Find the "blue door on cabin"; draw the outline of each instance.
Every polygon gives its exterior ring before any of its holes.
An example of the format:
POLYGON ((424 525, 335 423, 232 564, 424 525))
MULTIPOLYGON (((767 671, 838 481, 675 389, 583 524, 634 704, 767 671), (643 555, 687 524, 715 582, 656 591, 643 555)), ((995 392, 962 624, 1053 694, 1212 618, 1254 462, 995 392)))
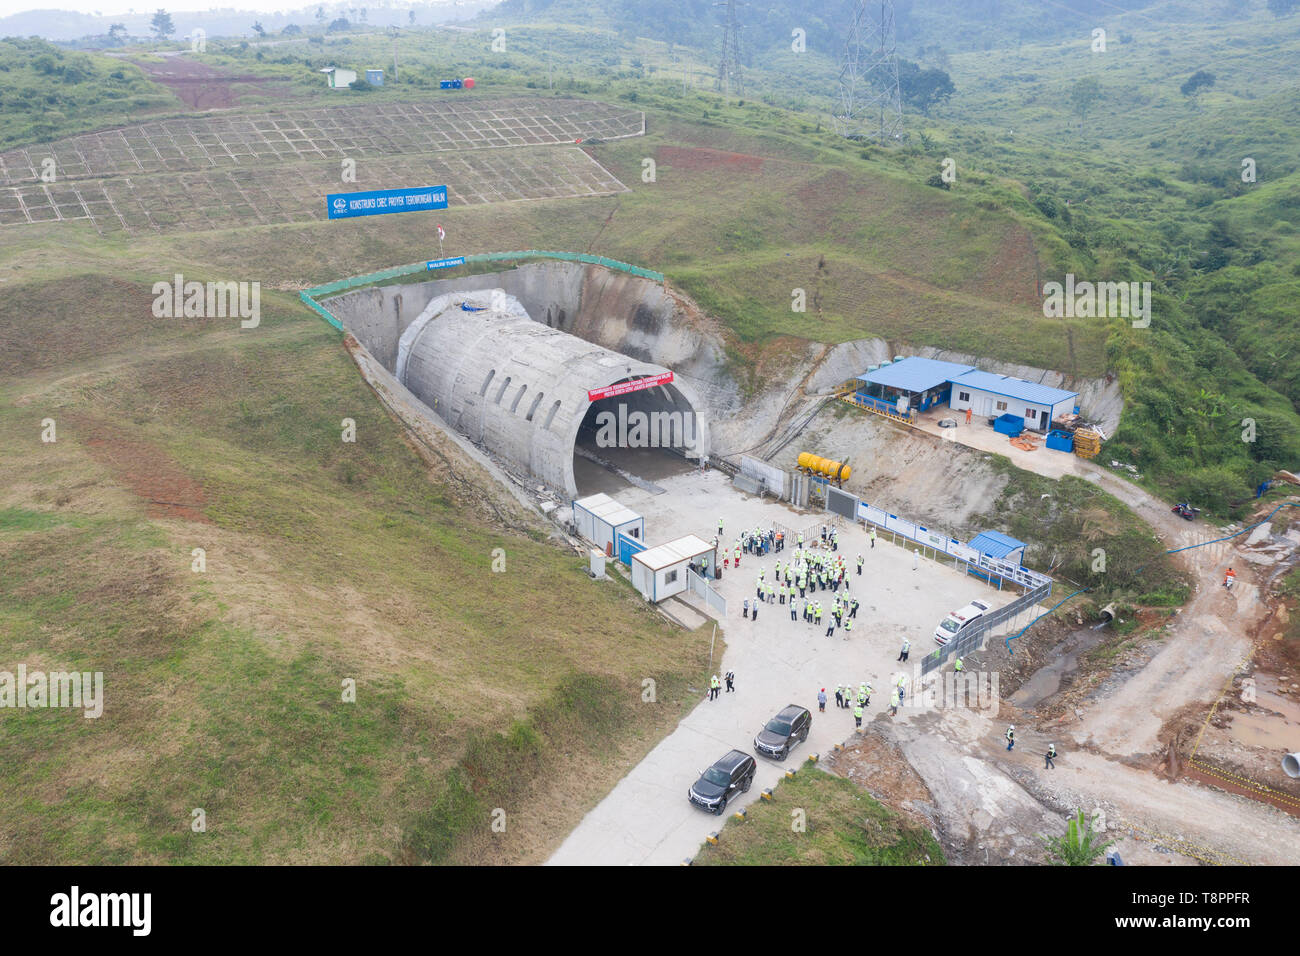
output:
POLYGON ((645 550, 645 544, 621 532, 617 533, 617 553, 619 561, 630 566, 631 557, 635 554, 645 550))

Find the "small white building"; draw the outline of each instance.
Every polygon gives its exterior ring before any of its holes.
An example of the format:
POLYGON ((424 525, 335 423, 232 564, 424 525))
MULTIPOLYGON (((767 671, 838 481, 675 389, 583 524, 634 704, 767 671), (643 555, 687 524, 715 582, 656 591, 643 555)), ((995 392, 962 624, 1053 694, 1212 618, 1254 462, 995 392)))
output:
POLYGON ((617 536, 620 532, 639 541, 644 541, 644 518, 603 493, 572 501, 573 520, 579 535, 595 544, 603 554, 617 555, 617 536))
POLYGON ((1055 388, 1007 376, 975 370, 951 378, 950 408, 955 411, 972 409, 974 415, 982 417, 999 417, 1006 414, 1023 417, 1026 429, 1044 432, 1049 430, 1054 419, 1072 412, 1078 401, 1078 393, 1055 388))
POLYGON ((341 89, 349 88, 352 82, 356 81, 358 75, 356 71, 333 67, 329 67, 320 70, 325 76, 328 88, 341 89))
POLYGON ((631 556, 632 583, 647 601, 658 602, 686 590, 688 565, 699 562, 704 557, 708 556, 711 572, 716 566, 716 553, 713 545, 694 535, 688 535, 673 541, 653 547, 631 556))

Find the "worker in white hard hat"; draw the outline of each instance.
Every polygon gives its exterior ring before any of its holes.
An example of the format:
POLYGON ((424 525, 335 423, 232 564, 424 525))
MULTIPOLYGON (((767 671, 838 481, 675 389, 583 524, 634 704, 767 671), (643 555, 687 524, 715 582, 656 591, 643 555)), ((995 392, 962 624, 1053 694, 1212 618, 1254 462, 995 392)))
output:
POLYGON ((1007 751, 1013 751, 1015 740, 1015 729, 1013 725, 1008 727, 1005 737, 1008 743, 1007 747, 1007 751))

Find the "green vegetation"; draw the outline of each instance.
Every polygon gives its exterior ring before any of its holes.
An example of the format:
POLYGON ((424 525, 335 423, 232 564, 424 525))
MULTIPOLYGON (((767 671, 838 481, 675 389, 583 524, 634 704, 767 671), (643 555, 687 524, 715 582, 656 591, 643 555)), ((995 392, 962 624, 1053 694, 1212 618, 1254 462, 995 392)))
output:
POLYGON ((1130 597, 1139 603, 1165 606, 1185 600, 1190 583, 1166 553, 1166 547, 1130 508, 1091 482, 1070 475, 1054 480, 1017 468, 1004 456, 994 455, 991 464, 1008 478, 1007 484, 989 511, 971 523, 997 527, 1027 543, 1025 562, 1029 566, 1047 570, 1057 578, 1094 591, 1096 598, 1130 597), (1152 601, 1144 601, 1138 594, 1150 596, 1152 601))
POLYGON ((1104 840, 1092 830, 1090 821, 1080 809, 1068 823, 1066 832, 1063 836, 1053 838, 1043 837, 1049 860, 1053 865, 1086 866, 1093 865, 1114 842, 1104 840))
POLYGON ((0 38, 0 149, 43 142, 81 131, 124 123, 134 117, 178 106, 178 101, 171 93, 147 80, 140 68, 126 61, 86 52, 68 52, 38 39, 0 38))
MULTIPOLYGON (((536 860, 681 716, 708 657, 709 635, 671 628, 625 587, 592 585, 578 559, 555 548, 531 518, 491 494, 491 481, 444 448, 422 459, 358 375, 333 332, 286 293, 264 291, 259 329, 241 332, 236 321, 154 320, 150 280, 119 261, 116 274, 49 272, 9 286, 0 307, 0 552, 0 659, 40 667, 104 672, 107 704, 98 721, 63 710, 29 710, 6 718, 7 771, 0 787, 0 821, 9 861, 70 863, 471 862, 536 860), (562 779, 566 821, 535 811, 539 800, 553 798, 562 779), (641 704, 641 680, 654 676, 659 705, 641 704), (512 822, 504 835, 489 829, 498 806, 512 822), (57 421, 57 442, 40 441, 46 416, 57 421), (206 812, 207 833, 189 829, 195 807, 206 812), (340 441, 344 418, 357 422, 356 442, 340 441), (497 548, 504 550, 506 572, 491 570, 497 548), (193 518, 166 511, 167 502, 190 507, 193 518), (206 553, 206 569, 193 571, 195 547, 206 553), (356 703, 345 701, 346 681, 356 681, 356 703)), ((40 246, 9 233, 0 256, 24 255, 41 272, 40 246)), ((168 240, 144 237, 136 254, 166 262, 168 240)), ((257 258, 250 234, 226 237, 238 257, 257 258)))
POLYGON ((844 865, 877 866, 942 865, 946 862, 941 847, 927 829, 877 801, 850 781, 824 772, 806 761, 793 779, 784 780, 774 789, 775 800, 753 803, 743 823, 729 817, 716 846, 704 846, 694 865, 844 865))

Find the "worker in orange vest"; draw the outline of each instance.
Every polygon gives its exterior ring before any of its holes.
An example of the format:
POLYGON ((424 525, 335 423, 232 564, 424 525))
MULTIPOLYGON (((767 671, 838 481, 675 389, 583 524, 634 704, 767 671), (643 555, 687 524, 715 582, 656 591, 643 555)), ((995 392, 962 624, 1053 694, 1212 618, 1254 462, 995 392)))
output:
POLYGON ((1230 589, 1235 581, 1235 572, 1230 566, 1225 574, 1225 578, 1223 583, 1225 588, 1230 589))

